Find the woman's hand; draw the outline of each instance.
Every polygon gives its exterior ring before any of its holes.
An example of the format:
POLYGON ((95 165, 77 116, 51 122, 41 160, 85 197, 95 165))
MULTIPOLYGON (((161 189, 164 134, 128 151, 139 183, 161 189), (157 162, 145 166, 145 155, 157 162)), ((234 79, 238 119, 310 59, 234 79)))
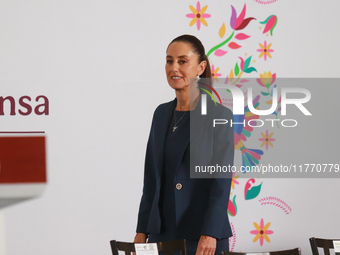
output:
MULTIPOLYGON (((137 233, 134 239, 134 242, 132 243, 146 243, 147 235, 143 233, 137 233)), ((134 253, 133 251, 133 255, 136 255, 135 251, 134 253)))
POLYGON ((208 236, 202 235, 199 240, 197 248, 196 255, 213 255, 215 254, 216 246, 216 238, 208 236))
POLYGON ((134 239, 134 243, 146 243, 147 235, 143 233, 137 233, 134 239))

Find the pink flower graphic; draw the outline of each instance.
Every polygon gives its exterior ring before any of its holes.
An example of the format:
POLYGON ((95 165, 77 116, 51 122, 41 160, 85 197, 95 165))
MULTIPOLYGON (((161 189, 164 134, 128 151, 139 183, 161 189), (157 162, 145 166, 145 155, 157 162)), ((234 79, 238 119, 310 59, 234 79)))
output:
POLYGON ((269 136, 268 134, 268 130, 266 130, 266 135, 264 135, 261 131, 261 134, 263 138, 261 138, 258 140, 264 142, 261 145, 262 148, 265 144, 266 146, 266 150, 268 150, 268 146, 269 144, 272 148, 273 146, 273 144, 271 142, 276 140, 273 138, 271 138, 273 134, 273 131, 269 136))
POLYGON ((268 242, 270 242, 270 240, 268 236, 269 235, 274 233, 273 231, 269 230, 268 229, 271 223, 269 221, 265 226, 263 219, 261 219, 260 224, 259 226, 256 222, 253 222, 254 226, 255 226, 256 230, 249 231, 251 232, 249 233, 256 235, 252 242, 254 242, 258 241, 260 238, 260 245, 263 246, 263 240, 265 240, 268 242))
POLYGON ((261 52, 261 54, 259 56, 260 59, 263 55, 264 57, 265 62, 267 59, 267 55, 270 58, 272 58, 271 54, 270 53, 270 52, 274 52, 274 50, 270 48, 272 44, 267 45, 266 41, 264 41, 264 45, 263 46, 260 42, 259 45, 261 48, 262 49, 257 49, 257 52, 261 52))
POLYGON ((277 24, 277 20, 278 20, 276 15, 272 15, 268 17, 265 21, 259 23, 261 24, 265 24, 265 28, 264 29, 263 34, 269 31, 270 29, 270 33, 272 36, 274 28, 277 24))
POLYGON ((212 78, 213 78, 212 81, 217 80, 215 81, 219 82, 219 79, 217 77, 223 76, 219 73, 218 74, 219 68, 216 68, 216 71, 213 64, 211 68, 212 78))
POLYGON ((190 22, 189 26, 193 26, 196 23, 198 31, 199 29, 200 31, 201 23, 206 26, 208 26, 208 24, 205 19, 206 18, 210 18, 211 16, 211 15, 204 12, 206 11, 208 7, 206 4, 201 10, 200 3, 198 0, 196 7, 196 10, 193 6, 189 5, 189 7, 192 12, 192 13, 186 15, 186 17, 191 18, 192 18, 191 22, 190 22))
POLYGON ((232 13, 230 21, 230 25, 233 30, 241 30, 247 27, 250 21, 256 18, 250 17, 245 19, 246 9, 246 4, 244 4, 244 6, 239 16, 237 17, 236 18, 237 14, 235 9, 232 5, 231 7, 232 9, 232 13))

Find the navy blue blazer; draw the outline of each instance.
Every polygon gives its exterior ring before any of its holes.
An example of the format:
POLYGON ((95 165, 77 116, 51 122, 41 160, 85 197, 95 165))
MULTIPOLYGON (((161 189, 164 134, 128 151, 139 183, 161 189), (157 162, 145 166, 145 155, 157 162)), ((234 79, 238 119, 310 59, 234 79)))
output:
MULTIPOLYGON (((201 99, 194 111, 190 112, 190 118, 195 117, 196 123, 190 127, 190 143, 184 144, 178 148, 183 156, 176 171, 174 183, 176 220, 178 228, 178 238, 183 239, 199 239, 202 234, 220 239, 227 238, 232 235, 227 212, 231 183, 231 173, 228 174, 228 178, 190 178, 190 166, 193 172, 193 164, 204 166, 216 165, 223 166, 233 165, 234 153, 234 131, 230 124, 213 126, 213 119, 223 119, 232 120, 233 116, 231 110, 220 105, 215 106, 214 102, 208 98, 207 103, 207 115, 201 115, 201 99), (179 191, 175 187, 177 183, 181 183, 182 187, 179 191)), ((146 152, 143 193, 138 214, 137 233, 159 234, 161 227, 161 221, 159 203, 161 179, 163 164, 164 144, 170 120, 177 103, 176 98, 175 100, 159 105, 154 113, 151 129, 146 152)))

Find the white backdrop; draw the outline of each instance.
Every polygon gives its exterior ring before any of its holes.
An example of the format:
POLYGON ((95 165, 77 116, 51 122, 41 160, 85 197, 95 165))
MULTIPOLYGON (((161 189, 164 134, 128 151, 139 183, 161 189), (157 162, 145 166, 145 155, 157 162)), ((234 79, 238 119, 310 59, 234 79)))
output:
MULTIPOLYGON (((211 14, 211 18, 207 19, 208 27, 188 26, 191 20, 185 16, 190 13, 189 5, 196 7, 197 1, 178 0, 172 1, 107 1, 103 0, 67 1, 5 1, 0 2, 0 96, 12 96, 17 100, 25 94, 34 98, 39 95, 48 96, 50 109, 49 115, 10 116, 7 111, 5 116, 0 116, 1 130, 45 130, 47 139, 47 153, 48 185, 42 197, 17 204, 3 209, 6 246, 6 255, 110 254, 109 240, 114 239, 126 241, 133 241, 141 192, 145 150, 153 111, 161 103, 173 99, 175 95, 167 84, 164 69, 166 47, 173 38, 184 33, 194 34, 202 40, 207 50, 219 42, 218 31, 224 21, 230 35, 231 4, 240 13, 245 3, 247 7, 246 17, 258 17, 243 31, 260 31, 247 41, 237 53, 230 50, 223 58, 210 57, 212 64, 220 67, 220 73, 225 77, 235 65, 235 55, 254 55, 259 73, 270 70, 280 77, 339 77, 340 39, 338 34, 340 19, 338 13, 340 2, 333 0, 320 1, 316 0, 308 1, 281 0, 265 5, 252 0, 200 1, 201 7, 208 5, 207 13, 211 14), (278 15, 278 23, 271 36, 262 35, 259 23, 272 14, 278 15), (272 59, 263 60, 256 51, 264 40, 270 41, 274 50, 272 59)), ((240 201, 238 215, 231 219, 238 234, 234 251, 260 251, 302 247, 302 254, 311 254, 308 238, 314 236, 329 238, 340 237, 339 204, 340 179, 271 179, 264 182, 261 194, 278 197, 289 205, 291 211, 287 216, 281 209, 269 205, 258 207, 258 200, 240 201), (270 230, 275 232, 269 236, 271 242, 264 241, 263 246, 253 240, 254 236, 249 232, 255 229, 253 222, 260 224, 260 218, 271 223, 270 230)), ((247 179, 239 179, 238 187, 244 187, 247 179)), ((243 189, 232 191, 242 196, 243 189)))

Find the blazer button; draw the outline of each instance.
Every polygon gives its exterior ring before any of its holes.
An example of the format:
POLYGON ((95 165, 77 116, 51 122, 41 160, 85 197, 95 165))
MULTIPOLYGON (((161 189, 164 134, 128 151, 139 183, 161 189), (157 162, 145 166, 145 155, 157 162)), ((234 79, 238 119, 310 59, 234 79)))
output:
POLYGON ((182 184, 181 183, 177 183, 176 185, 176 189, 179 190, 182 188, 182 184))

